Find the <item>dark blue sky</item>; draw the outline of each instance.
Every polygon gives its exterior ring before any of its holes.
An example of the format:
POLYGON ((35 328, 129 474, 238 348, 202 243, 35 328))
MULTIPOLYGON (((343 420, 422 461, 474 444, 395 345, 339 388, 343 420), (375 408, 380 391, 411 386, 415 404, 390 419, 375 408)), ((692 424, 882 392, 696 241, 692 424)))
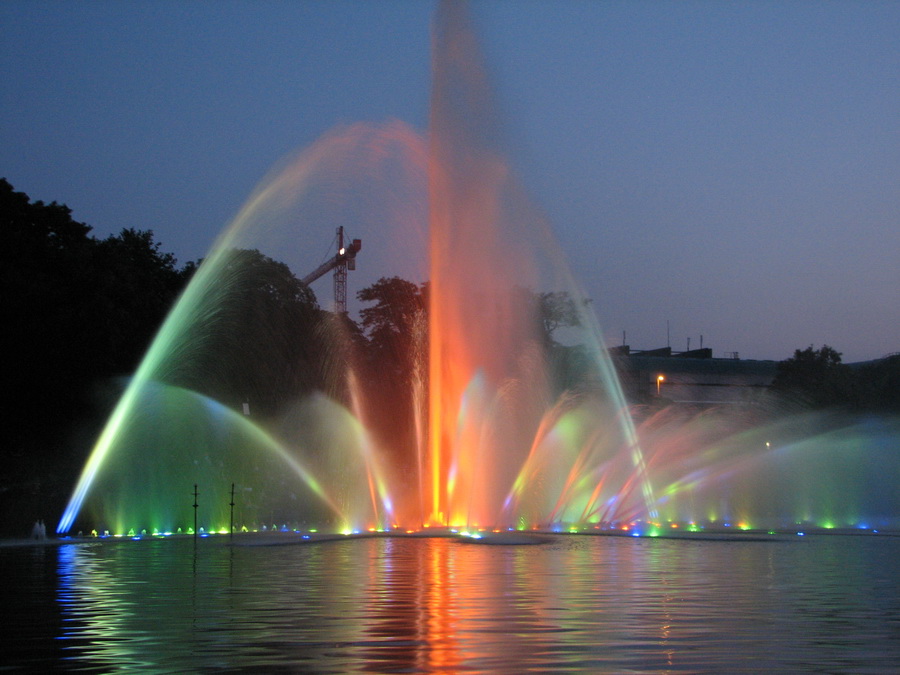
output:
MULTIPOLYGON (((900 2, 552 2, 498 1, 473 3, 473 16, 497 93, 511 162, 531 195, 552 222, 577 277, 591 296, 610 343, 621 342, 623 330, 634 348, 665 346, 668 320, 673 347, 698 346, 700 334, 717 356, 737 350, 743 358, 786 358, 799 346, 831 344, 849 361, 876 358, 900 346, 900 2)), ((429 107, 431 2, 58 2, 5 0, 0 6, 0 68, 3 75, 0 174, 33 198, 64 202, 101 237, 127 227, 154 230, 159 241, 182 261, 201 257, 271 166, 340 124, 400 119, 424 131, 429 107)), ((359 262, 375 278, 398 273, 373 253, 359 262)), ((316 289, 324 305, 331 301, 328 284, 316 289)), ((323 249, 333 234, 330 224, 321 235, 323 249)))

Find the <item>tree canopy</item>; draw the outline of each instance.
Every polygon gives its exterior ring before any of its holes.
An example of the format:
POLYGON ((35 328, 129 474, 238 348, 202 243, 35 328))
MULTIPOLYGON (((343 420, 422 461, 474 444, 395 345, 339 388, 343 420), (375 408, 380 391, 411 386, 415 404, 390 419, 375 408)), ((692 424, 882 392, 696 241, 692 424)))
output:
POLYGON ((175 299, 193 272, 193 264, 178 270, 174 256, 162 252, 151 231, 125 230, 101 240, 91 236, 91 227, 73 219, 68 206, 32 200, 25 193, 17 192, 7 180, 0 179, 0 300, 3 317, 2 348, 11 365, 4 373, 2 400, 5 422, 0 440, 5 454, 0 482, 0 493, 21 501, 31 494, 47 494, 46 483, 54 485, 50 492, 70 489, 71 472, 80 468, 83 455, 71 451, 73 433, 93 434, 92 424, 103 422, 94 399, 99 384, 111 377, 132 372, 175 299))
POLYGON ((847 403, 852 397, 851 389, 852 385, 850 374, 847 367, 841 362, 842 354, 829 346, 824 344, 819 350, 810 345, 805 350, 796 349, 793 357, 779 362, 777 374, 772 385, 773 390, 789 395, 797 401, 815 408, 824 408, 847 403))
POLYGON ((213 290, 215 311, 205 312, 206 321, 193 327, 191 339, 194 347, 183 385, 211 396, 235 408, 248 401, 256 415, 269 416, 311 390, 326 388, 325 377, 327 338, 318 328, 324 317, 312 291, 295 277, 287 265, 273 259, 257 250, 237 249, 230 251, 226 262, 218 272, 216 286, 213 290))

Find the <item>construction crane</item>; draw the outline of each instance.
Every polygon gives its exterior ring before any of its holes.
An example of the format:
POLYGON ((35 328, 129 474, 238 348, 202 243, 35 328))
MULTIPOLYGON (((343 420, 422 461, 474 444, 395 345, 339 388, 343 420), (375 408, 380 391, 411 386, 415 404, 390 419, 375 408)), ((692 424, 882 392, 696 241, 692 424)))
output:
POLYGON ((322 264, 301 280, 305 285, 309 285, 330 271, 334 269, 334 301, 336 313, 347 313, 346 282, 348 270, 355 270, 355 259, 357 254, 361 249, 361 239, 353 239, 349 246, 344 246, 344 227, 340 225, 337 229, 337 254, 322 264))

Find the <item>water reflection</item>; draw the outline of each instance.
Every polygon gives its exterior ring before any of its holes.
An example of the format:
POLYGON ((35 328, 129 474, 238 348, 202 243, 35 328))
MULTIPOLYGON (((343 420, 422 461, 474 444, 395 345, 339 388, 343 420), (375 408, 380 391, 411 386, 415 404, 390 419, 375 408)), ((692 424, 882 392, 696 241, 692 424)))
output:
POLYGON ((290 669, 318 672, 393 672, 658 671, 852 670, 856 672, 885 672, 900 660, 900 538, 810 537, 801 542, 700 542, 584 537, 559 537, 542 546, 483 546, 442 539, 368 539, 296 546, 230 547, 220 542, 157 541, 60 545, 55 593, 62 622, 44 621, 42 631, 58 632, 62 665, 97 670, 144 669, 173 672, 219 668, 290 669))

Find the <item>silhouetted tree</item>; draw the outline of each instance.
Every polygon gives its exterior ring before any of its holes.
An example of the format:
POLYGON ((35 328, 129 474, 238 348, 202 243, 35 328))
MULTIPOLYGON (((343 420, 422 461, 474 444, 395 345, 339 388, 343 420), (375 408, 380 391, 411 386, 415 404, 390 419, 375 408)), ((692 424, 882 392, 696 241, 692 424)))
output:
POLYGON ((900 354, 895 354, 858 367, 857 376, 859 386, 860 408, 871 411, 900 413, 900 354))
POLYGON ((567 291, 558 292, 541 292, 536 295, 538 306, 537 314, 541 323, 546 342, 550 344, 556 344, 554 334, 558 329, 566 327, 577 327, 581 325, 581 321, 577 304, 567 291))
POLYGON ((425 378, 427 374, 427 308, 428 284, 420 286, 397 277, 379 279, 376 283, 359 291, 356 295, 360 301, 374 304, 360 311, 362 328, 367 340, 365 355, 360 367, 370 412, 369 421, 384 446, 392 450, 394 464, 410 471, 412 459, 411 452, 415 444, 414 406, 424 403, 414 398, 416 377, 420 379, 420 391, 426 391, 425 378))
POLYGON ((243 402, 249 402, 255 416, 270 416, 314 389, 326 388, 329 340, 322 325, 326 315, 320 309, 311 289, 296 278, 288 266, 254 250, 237 249, 231 252, 225 264, 218 270, 209 301, 215 306, 203 310, 205 320, 191 327, 194 347, 189 364, 181 364, 180 384, 209 395, 238 410, 243 402))
POLYGON ((849 368, 841 362, 841 353, 826 344, 819 349, 814 349, 811 345, 803 350, 796 349, 792 358, 779 362, 776 376, 772 384, 772 388, 796 402, 815 408, 824 408, 836 406, 853 406, 856 402, 855 378, 849 368))
MULTIPOLYGON (((132 371, 193 269, 177 270, 172 255, 161 252, 150 231, 125 230, 100 242, 90 235, 91 227, 73 219, 68 206, 31 200, 25 193, 15 191, 9 182, 0 178, 0 308, 4 323, 0 347, 8 360, 0 401, 4 414, 0 443, 3 460, 0 470, 0 495, 18 505, 12 512, 29 519, 28 500, 52 502, 65 498, 105 412, 97 409, 93 396, 100 382, 132 371), (73 435, 79 428, 83 433, 77 441, 73 435)), ((9 523, 19 530, 25 523, 9 523)))
POLYGON ((397 277, 380 279, 374 284, 357 292, 359 301, 375 304, 360 311, 361 324, 369 343, 372 358, 384 368, 393 369, 397 378, 404 379, 408 376, 414 339, 417 339, 417 329, 426 314, 426 302, 422 288, 413 283, 397 277))

